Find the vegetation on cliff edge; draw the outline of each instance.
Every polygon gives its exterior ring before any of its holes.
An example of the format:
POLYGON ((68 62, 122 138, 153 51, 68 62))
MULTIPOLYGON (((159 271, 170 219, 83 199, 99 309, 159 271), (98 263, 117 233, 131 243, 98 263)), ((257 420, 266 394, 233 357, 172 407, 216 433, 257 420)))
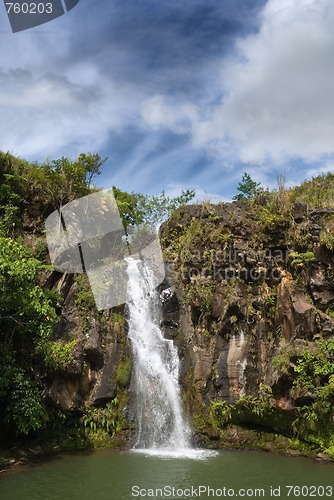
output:
MULTIPOLYGON (((307 293, 308 271, 315 261, 318 248, 327 250, 328 267, 331 271, 330 257, 334 247, 334 218, 333 214, 334 174, 326 174, 287 190, 281 177, 276 191, 265 190, 246 173, 239 185, 239 193, 234 204, 214 206, 207 202, 187 210, 182 207, 195 196, 192 190, 183 191, 179 197, 171 198, 165 195, 147 196, 137 193, 126 193, 114 186, 113 190, 125 228, 147 224, 156 225, 170 215, 160 232, 166 260, 173 261, 182 278, 184 304, 191 308, 196 331, 207 343, 215 335, 220 335, 222 327, 235 333, 242 321, 256 322, 265 319, 271 330, 270 342, 274 350, 282 335, 282 326, 275 323, 276 289, 281 280, 272 273, 269 282, 263 270, 283 269, 289 271, 296 282, 307 293), (249 274, 260 248, 263 250, 264 267, 257 270, 263 296, 261 303, 248 302, 245 318, 228 303, 237 288, 240 294, 251 296, 249 289, 255 278, 249 274), (225 311, 228 321, 221 326, 216 316, 212 322, 213 298, 217 290, 226 297, 225 311), (238 275, 232 275, 230 261, 237 244, 247 240, 247 260, 237 263, 238 275), (323 207, 319 238, 315 243, 311 232, 312 210, 323 207), (265 250, 277 246, 281 253, 276 262, 265 250), (280 231, 286 236, 284 242, 275 240, 280 231), (247 225, 243 226, 242 213, 247 213, 247 225), (221 276, 217 268, 217 257, 219 266, 227 273, 221 276), (283 265, 279 259, 290 255, 283 265)), ((43 376, 66 369, 71 365, 77 338, 66 339, 53 335, 61 317, 62 299, 58 293, 40 284, 51 269, 47 263, 47 253, 43 224, 48 215, 70 201, 93 192, 97 189, 92 183, 106 161, 97 154, 80 154, 74 161, 67 158, 48 161, 41 165, 30 163, 6 153, 0 153, 0 346, 2 354, 0 365, 0 438, 6 441, 38 438, 71 447, 110 443, 116 431, 127 428, 122 410, 126 400, 131 368, 130 360, 124 356, 115 371, 116 397, 102 408, 88 407, 79 415, 74 416, 50 405, 44 396, 43 376)), ((318 449, 334 456, 334 427, 331 409, 334 403, 334 354, 332 337, 324 339, 320 331, 320 338, 312 351, 288 353, 285 357, 285 374, 291 396, 298 394, 298 406, 289 414, 278 410, 271 388, 255 396, 246 396, 229 405, 222 401, 213 401, 209 416, 199 404, 208 425, 211 418, 221 431, 231 423, 266 427, 284 435, 296 436, 318 449)), ((94 316, 99 321, 105 320, 96 314, 93 298, 83 276, 77 276, 75 305, 81 314, 85 332, 90 328, 89 317, 94 316)), ((330 318, 333 310, 328 308, 323 313, 330 318)))

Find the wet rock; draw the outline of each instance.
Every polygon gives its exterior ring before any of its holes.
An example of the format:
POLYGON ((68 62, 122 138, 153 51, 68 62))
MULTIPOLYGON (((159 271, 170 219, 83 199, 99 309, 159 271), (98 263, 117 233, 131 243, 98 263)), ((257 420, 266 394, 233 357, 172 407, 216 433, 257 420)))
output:
POLYGON ((101 344, 100 333, 98 328, 96 324, 94 324, 94 328, 92 328, 86 336, 87 339, 84 346, 85 359, 89 362, 92 369, 95 370, 99 370, 103 367, 104 361, 104 355, 102 347, 101 349, 101 344))

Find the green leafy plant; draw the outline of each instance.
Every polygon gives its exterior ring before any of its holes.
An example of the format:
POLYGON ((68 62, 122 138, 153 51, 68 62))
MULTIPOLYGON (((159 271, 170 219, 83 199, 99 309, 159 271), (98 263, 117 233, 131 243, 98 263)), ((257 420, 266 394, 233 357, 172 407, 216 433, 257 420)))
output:
POLYGON ((2 425, 4 426, 2 430, 15 429, 16 433, 26 435, 32 431, 36 431, 46 426, 49 419, 48 413, 43 400, 41 392, 36 383, 17 367, 8 365, 7 367, 2 367, 2 374, 0 380, 0 399, 3 405, 5 400, 6 403, 0 412, 3 421, 2 425))
POLYGON ((38 283, 41 273, 49 268, 33 257, 31 250, 14 240, 7 238, 0 237, 0 347, 2 355, 0 361, 0 423, 7 432, 27 434, 44 426, 47 420, 47 413, 43 403, 41 391, 37 383, 34 379, 34 365, 38 357, 44 357, 48 353, 41 346, 48 346, 53 332, 54 327, 58 320, 55 308, 59 299, 59 294, 41 288, 38 283))
POLYGON ((240 398, 232 404, 228 404, 224 401, 220 402, 215 401, 211 401, 210 406, 210 412, 212 421, 216 423, 218 427, 223 428, 231 424, 241 425, 242 424, 252 424, 256 426, 270 427, 276 432, 281 432, 287 435, 291 434, 291 416, 287 416, 279 412, 275 406, 275 402, 272 396, 271 388, 267 386, 263 386, 260 391, 258 397, 254 397, 250 395, 240 398))
POLYGON ((49 341, 40 343, 38 347, 43 354, 46 366, 56 371, 61 370, 65 370, 73 363, 74 359, 73 354, 73 350, 78 343, 78 339, 74 339, 66 343, 58 341, 49 341))
POLYGON ((95 309, 95 302, 94 297, 91 290, 87 276, 84 274, 79 274, 75 276, 76 288, 75 303, 83 313, 88 313, 86 312, 92 309, 95 309))
POLYGON ((198 283, 188 284, 185 290, 184 299, 185 303, 191 304, 199 308, 202 313, 206 314, 210 313, 211 309, 211 303, 215 287, 214 283, 208 282, 210 283, 198 283))
POLYGON ((261 230, 263 231, 267 230, 271 230, 278 225, 288 225, 290 221, 287 211, 277 204, 277 199, 270 196, 265 205, 260 204, 256 204, 253 208, 261 230))
POLYGON ((168 196, 163 192, 159 195, 147 196, 138 194, 139 206, 143 214, 144 222, 153 226, 158 224, 169 217, 180 207, 190 202, 195 196, 195 191, 190 189, 182 190, 179 196, 172 198, 168 196))
POLYGON ((273 357, 271 361, 272 361, 272 365, 274 369, 275 369, 280 373, 278 374, 284 375, 288 374, 291 368, 292 368, 291 357, 293 353, 292 349, 288 346, 284 348, 283 348, 281 352, 273 357))
POLYGON ((323 245, 329 250, 333 252, 334 252, 334 232, 332 231, 330 232, 326 232, 321 235, 320 242, 323 245))
POLYGON ((115 397, 110 404, 109 402, 104 408, 91 407, 86 410, 82 418, 82 424, 85 428, 94 433, 101 430, 107 433, 107 434, 114 435, 117 429, 118 422, 117 413, 118 400, 115 397))
POLYGON ((232 414, 232 405, 228 405, 226 401, 219 402, 215 401, 210 401, 210 412, 213 417, 213 420, 217 423, 222 427, 226 426, 227 424, 231 422, 232 414))
POLYGON ((302 267, 307 263, 312 262, 316 260, 313 252, 297 253, 299 252, 291 252, 288 257, 292 259, 291 264, 291 266, 294 267, 298 268, 302 267))
POLYGON ((312 350, 306 350, 298 359, 294 369, 298 376, 295 382, 296 386, 307 391, 311 390, 315 396, 322 393, 323 387, 328 385, 332 388, 330 378, 334 373, 334 338, 327 340, 318 340, 316 349, 312 350))
POLYGON ((294 370, 297 376, 293 384, 295 389, 309 402, 298 408, 298 414, 294 424, 295 432, 307 441, 316 444, 321 449, 332 456, 334 456, 334 422, 332 410, 334 403, 334 338, 326 340, 322 339, 317 342, 316 348, 310 350, 306 350, 297 360, 294 367, 294 370))
POLYGON ((43 338, 49 338, 58 319, 54 308, 55 302, 55 293, 41 288, 37 283, 40 273, 49 268, 31 256, 30 249, 13 240, 0 237, 0 331, 8 338, 22 334, 29 334, 43 338))
POLYGON ((326 314, 329 316, 333 319, 334 319, 334 312, 331 308, 327 308, 326 310, 326 314))

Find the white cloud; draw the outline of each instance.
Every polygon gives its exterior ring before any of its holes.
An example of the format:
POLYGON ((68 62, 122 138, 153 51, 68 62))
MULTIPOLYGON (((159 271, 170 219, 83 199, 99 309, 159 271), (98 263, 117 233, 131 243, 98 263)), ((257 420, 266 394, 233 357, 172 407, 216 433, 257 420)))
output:
POLYGON ((334 163, 330 161, 326 162, 320 166, 315 168, 311 168, 306 171, 306 175, 305 175, 307 179, 312 179, 310 178, 316 177, 322 174, 325 174, 330 172, 333 173, 334 171, 334 163))
POLYGON ((99 60, 81 53, 75 58, 75 37, 70 34, 74 32, 75 18, 69 14, 44 26, 13 35, 11 31, 1 36, 0 75, 0 150, 8 151, 31 160, 42 160, 48 157, 58 157, 62 155, 74 156, 83 151, 97 151, 106 146, 111 130, 119 134, 130 124, 140 122, 140 105, 148 96, 147 90, 128 82, 121 81, 109 75, 104 66, 99 60))
POLYGON ((86 75, 86 81, 82 82, 79 75, 71 71, 65 76, 49 73, 36 76, 27 71, 19 70, 0 73, 0 104, 1 108, 0 137, 0 148, 30 158, 41 158, 61 153, 71 155, 83 151, 97 150, 106 143, 110 129, 119 132, 129 121, 129 116, 136 117, 142 97, 131 85, 121 85, 99 77, 94 66, 86 75), (94 80, 100 81, 98 86, 94 80))
POLYGON ((224 158, 226 162, 238 160, 245 163, 257 163, 272 162, 280 164, 290 157, 297 157, 306 162, 316 161, 328 155, 334 154, 334 28, 334 3, 330 0, 269 0, 260 14, 260 27, 258 33, 236 40, 236 53, 235 58, 220 62, 220 86, 214 81, 215 96, 211 96, 214 105, 210 106, 205 99, 201 102, 190 104, 185 100, 181 103, 171 101, 160 95, 153 96, 143 104, 142 115, 147 125, 155 129, 164 127, 180 134, 191 134, 193 146, 204 147, 209 151, 224 158), (223 96, 217 105, 218 95, 223 96))
POLYGON ((334 32, 333 28, 334 12, 334 2, 326 0, 269 0, 262 12, 260 33, 237 40, 238 59, 224 64, 221 75, 222 90, 224 94, 223 102, 213 111, 210 119, 197 124, 193 130, 195 144, 210 147, 224 154, 231 153, 231 148, 243 162, 262 162, 268 158, 278 163, 290 156, 297 156, 307 162, 316 160, 327 154, 334 154, 334 57, 334 32))
POLYGON ((171 183, 167 185, 167 189, 165 190, 165 194, 170 197, 175 197, 180 196, 181 192, 192 188, 195 192, 195 196, 192 203, 200 203, 206 201, 212 203, 227 202, 231 200, 218 194, 209 192, 203 189, 196 185, 189 186, 183 185, 179 183, 171 183))
POLYGON ((198 119, 195 105, 188 102, 168 102, 167 96, 160 95, 156 95, 144 101, 142 105, 142 116, 147 125, 148 125, 154 130, 164 127, 169 128, 172 132, 180 134, 188 133, 193 122, 196 122, 198 119))

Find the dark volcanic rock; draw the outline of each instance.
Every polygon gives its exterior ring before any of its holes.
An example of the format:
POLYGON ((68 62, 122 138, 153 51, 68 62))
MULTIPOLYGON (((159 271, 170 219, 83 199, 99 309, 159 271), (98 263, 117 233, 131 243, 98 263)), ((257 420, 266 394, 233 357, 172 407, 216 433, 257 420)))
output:
POLYGON ((173 336, 180 350, 182 386, 190 397, 187 404, 192 412, 196 401, 207 404, 211 400, 233 402, 244 396, 259 396, 264 387, 272 387, 278 408, 289 413, 296 403, 291 393, 293 370, 285 376, 272 366, 272 359, 288 351, 293 355, 313 348, 315 340, 334 335, 334 321, 329 312, 334 306, 333 254, 320 245, 320 234, 328 217, 334 213, 332 209, 309 210, 305 203, 296 203, 292 208, 293 234, 288 220, 279 220, 266 227, 259 225, 259 217, 246 205, 231 204, 186 207, 162 226, 161 234, 166 254, 171 257, 166 263, 168 286, 176 290, 172 301, 163 309, 167 333, 171 322, 179 326, 173 336), (288 254, 293 250, 298 253, 313 252, 316 260, 293 268, 288 254), (293 248, 291 241, 294 233, 309 246, 293 248))

